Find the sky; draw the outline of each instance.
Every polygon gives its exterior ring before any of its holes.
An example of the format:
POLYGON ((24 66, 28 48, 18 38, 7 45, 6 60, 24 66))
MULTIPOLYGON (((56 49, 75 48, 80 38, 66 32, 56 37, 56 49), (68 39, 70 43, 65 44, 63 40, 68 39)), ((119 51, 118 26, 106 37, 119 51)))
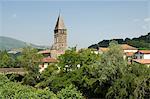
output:
POLYGON ((69 0, 53 0, 55 1, 49 0, 0 0, 0 36, 5 36, 10 37, 34 44, 41 45, 51 46, 53 44, 54 36, 54 28, 56 24, 56 21, 60 12, 64 20, 65 25, 67 29, 68 37, 68 46, 71 47, 77 46, 79 48, 84 48, 96 43, 102 40, 111 39, 124 38, 128 37, 129 38, 138 37, 142 35, 146 35, 150 30, 150 0, 69 0))

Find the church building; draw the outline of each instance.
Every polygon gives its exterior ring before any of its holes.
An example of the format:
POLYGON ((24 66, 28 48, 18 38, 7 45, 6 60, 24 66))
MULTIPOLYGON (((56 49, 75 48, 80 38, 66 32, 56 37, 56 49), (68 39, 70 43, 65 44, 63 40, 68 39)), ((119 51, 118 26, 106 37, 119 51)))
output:
POLYGON ((59 14, 58 19, 57 17, 56 25, 54 29, 54 44, 49 48, 51 49, 40 51, 38 53, 43 55, 44 57, 42 60, 41 59, 42 63, 39 67, 40 67, 40 72, 42 72, 49 64, 58 62, 57 59, 57 57, 61 55, 62 54, 64 54, 67 47, 67 30, 64 23, 62 16, 59 14))

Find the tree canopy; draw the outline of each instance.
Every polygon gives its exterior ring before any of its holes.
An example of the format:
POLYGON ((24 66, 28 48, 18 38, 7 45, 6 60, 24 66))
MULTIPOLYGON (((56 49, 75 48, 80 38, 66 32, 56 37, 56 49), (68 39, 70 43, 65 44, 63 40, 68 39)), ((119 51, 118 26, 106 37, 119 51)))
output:
POLYGON ((66 88, 71 85, 75 86, 79 92, 80 91, 83 95, 84 96, 90 98, 109 98, 107 99, 116 98, 120 98, 118 99, 127 98, 145 98, 149 96, 150 90, 149 91, 150 86, 149 81, 150 81, 149 76, 150 69, 147 66, 143 65, 133 64, 129 65, 125 59, 124 61, 123 55, 123 51, 120 46, 115 42, 111 42, 109 46, 110 50, 102 54, 98 54, 94 53, 94 51, 90 49, 83 49, 79 51, 78 52, 74 49, 67 50, 65 54, 61 55, 59 58, 59 63, 57 64, 49 65, 49 66, 41 75, 43 79, 42 80, 38 85, 37 87, 42 88, 48 87, 49 89, 55 93, 56 93, 62 90, 60 89, 66 88), (53 68, 56 66, 58 68, 53 68), (66 70, 67 67, 67 72, 66 70))
POLYGON ((61 55, 58 59, 58 63, 51 64, 40 74, 38 70, 38 65, 42 56, 39 54, 37 54, 37 50, 32 48, 25 48, 22 54, 19 58, 21 64, 28 72, 19 83, 14 81, 16 76, 10 76, 8 80, 5 76, 0 75, 0 98, 21 98, 19 97, 26 98, 37 98, 41 97, 47 99, 52 98, 57 99, 73 99, 71 98, 78 99, 90 98, 119 99, 133 98, 144 99, 148 99, 150 96, 150 68, 145 65, 137 64, 138 63, 127 64, 127 61, 123 57, 123 51, 120 46, 114 41, 109 44, 109 50, 101 54, 97 54, 94 50, 90 49, 84 49, 77 51, 76 48, 73 48, 66 50, 65 54, 61 55))

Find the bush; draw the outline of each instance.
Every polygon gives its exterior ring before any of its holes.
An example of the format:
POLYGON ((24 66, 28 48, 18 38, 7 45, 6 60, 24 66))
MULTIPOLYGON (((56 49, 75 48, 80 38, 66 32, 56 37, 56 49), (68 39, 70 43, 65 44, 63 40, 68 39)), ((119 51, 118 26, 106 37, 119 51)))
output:
POLYGON ((73 88, 73 85, 69 85, 71 86, 65 88, 58 92, 57 97, 60 99, 83 99, 84 98, 80 92, 78 91, 77 90, 74 86, 73 88))
POLYGON ((52 99, 57 99, 56 95, 52 92, 48 90, 35 89, 35 88, 28 86, 24 86, 18 83, 12 82, 8 80, 6 76, 2 75, 0 75, 0 98, 5 99, 28 99, 35 98, 33 99, 37 98, 52 99))

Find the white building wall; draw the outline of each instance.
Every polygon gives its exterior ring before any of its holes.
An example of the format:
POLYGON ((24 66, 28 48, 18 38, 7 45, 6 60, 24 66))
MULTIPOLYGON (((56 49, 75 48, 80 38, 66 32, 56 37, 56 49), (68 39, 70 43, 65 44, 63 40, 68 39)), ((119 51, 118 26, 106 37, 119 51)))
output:
POLYGON ((146 59, 150 59, 150 54, 144 54, 144 57, 142 58, 146 59))
POLYGON ((44 69, 48 67, 49 64, 48 63, 44 63, 44 64, 38 66, 40 67, 39 72, 41 73, 44 69))
POLYGON ((134 52, 134 53, 138 51, 139 50, 124 50, 124 52, 134 52))

